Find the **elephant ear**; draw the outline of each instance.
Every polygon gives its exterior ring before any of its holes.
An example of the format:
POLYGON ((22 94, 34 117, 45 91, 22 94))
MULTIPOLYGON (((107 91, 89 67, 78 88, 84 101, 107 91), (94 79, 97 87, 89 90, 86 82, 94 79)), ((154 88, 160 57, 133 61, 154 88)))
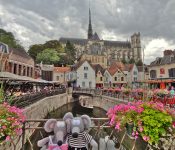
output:
POLYGON ((85 129, 86 130, 88 130, 90 128, 91 124, 91 120, 89 116, 87 115, 82 115, 81 118, 83 122, 85 129))
POLYGON ((70 133, 71 131, 71 120, 74 118, 72 113, 70 112, 69 112, 65 114, 63 118, 63 121, 65 121, 67 126, 67 133, 70 133))
POLYGON ((45 123, 44 128, 46 132, 52 132, 57 122, 57 120, 55 119, 50 119, 45 123))

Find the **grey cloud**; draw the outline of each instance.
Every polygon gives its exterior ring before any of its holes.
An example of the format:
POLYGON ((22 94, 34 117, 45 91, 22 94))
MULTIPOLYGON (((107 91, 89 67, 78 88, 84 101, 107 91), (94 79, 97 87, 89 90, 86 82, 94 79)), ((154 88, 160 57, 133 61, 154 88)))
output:
MULTIPOLYGON (((87 29, 88 25, 88 10, 89 0, 0 0, 0 4, 3 9, 6 10, 7 14, 5 14, 3 18, 1 16, 0 23, 1 26, 13 31, 9 27, 12 23, 24 28, 22 29, 27 31, 22 34, 15 32, 15 33, 20 39, 20 35, 25 36, 30 39, 30 43, 24 43, 27 41, 20 41, 27 45, 36 43, 36 36, 39 42, 45 42, 42 40, 51 39, 59 39, 59 37, 64 36, 69 37, 86 38, 87 29), (10 18, 14 18, 14 20, 8 19, 10 18)), ((163 38, 174 43, 171 45, 175 45, 175 40, 174 36, 175 28, 175 1, 173 0, 91 0, 92 22, 93 28, 102 38, 102 32, 105 31, 111 32, 120 37, 121 36, 127 38, 131 36, 135 32, 141 31, 142 39, 148 39, 163 38)))

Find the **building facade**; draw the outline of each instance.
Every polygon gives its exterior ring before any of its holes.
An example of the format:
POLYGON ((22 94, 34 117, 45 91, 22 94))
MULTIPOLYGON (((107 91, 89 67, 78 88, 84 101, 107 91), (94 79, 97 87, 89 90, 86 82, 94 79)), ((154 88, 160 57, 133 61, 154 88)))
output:
POLYGON ((75 47, 77 51, 76 53, 76 57, 78 58, 83 54, 87 54, 97 56, 101 55, 105 55, 106 56, 108 61, 108 65, 110 65, 111 61, 116 60, 120 61, 123 60, 128 61, 133 58, 135 61, 142 60, 141 51, 141 46, 140 33, 135 33, 131 36, 130 40, 124 41, 114 41, 104 40, 100 39, 97 33, 95 32, 94 34, 93 31, 91 21, 91 12, 89 9, 89 23, 88 28, 87 39, 73 38, 69 38, 61 37, 59 40, 62 45, 65 46, 68 41, 72 43, 75 47))
POLYGON ((66 77, 67 77, 67 75, 70 71, 70 67, 54 67, 53 74, 53 81, 58 81, 59 83, 63 83, 62 84, 67 82, 68 81, 66 77))
POLYGON ((175 49, 174 51, 172 50, 165 50, 164 53, 163 57, 160 57, 156 58, 156 60, 150 63, 149 68, 149 79, 159 80, 170 79, 174 79, 175 77, 175 49))
POLYGON ((77 76, 76 85, 77 87, 88 88, 94 88, 96 87, 95 72, 95 71, 92 66, 88 61, 82 61, 84 62, 79 62, 74 66, 77 76))
POLYGON ((107 68, 107 57, 104 55, 98 55, 86 54, 82 54, 80 57, 79 61, 81 61, 88 60, 91 64, 96 65, 98 64, 104 68, 107 68))
POLYGON ((19 49, 9 48, 8 45, 4 44, 5 43, 0 43, 0 51, 1 59, 0 57, 1 63, 1 71, 3 72, 7 72, 22 76, 25 76, 34 78, 34 60, 29 56, 25 50, 21 49, 19 49))

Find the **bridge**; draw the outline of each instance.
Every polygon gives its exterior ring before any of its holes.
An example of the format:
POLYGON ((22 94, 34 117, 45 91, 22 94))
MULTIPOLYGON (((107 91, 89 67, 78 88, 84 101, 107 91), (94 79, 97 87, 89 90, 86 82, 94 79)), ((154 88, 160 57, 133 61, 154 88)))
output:
POLYGON ((93 97, 100 96, 104 96, 112 98, 115 98, 116 101, 121 102, 129 102, 134 100, 132 98, 134 97, 131 95, 126 95, 122 93, 115 92, 102 90, 103 89, 97 89, 81 88, 74 88, 72 94, 73 98, 74 96, 78 97, 82 95, 83 96, 88 96, 93 97))

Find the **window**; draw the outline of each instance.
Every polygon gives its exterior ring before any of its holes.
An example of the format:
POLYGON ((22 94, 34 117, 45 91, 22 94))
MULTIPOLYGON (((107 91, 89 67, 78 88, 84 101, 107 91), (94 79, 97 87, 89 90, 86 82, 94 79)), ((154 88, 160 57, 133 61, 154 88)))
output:
POLYGON ((121 77, 121 81, 124 81, 124 77, 121 77))
POLYGON ((134 77, 134 81, 137 81, 137 77, 134 77))
POLYGON ((87 73, 84 73, 84 79, 87 79, 87 73))
POLYGON ((82 82, 82 87, 85 87, 85 82, 82 82))
POLYGON ((57 81, 59 80, 59 76, 56 77, 57 81))
POLYGON ((134 71, 134 75, 137 75, 137 71, 134 71))
POLYGON ((168 70, 169 72, 169 77, 175 77, 175 68, 172 68, 168 70))
POLYGON ((103 77, 100 77, 100 81, 103 81, 103 77))
POLYGON ((84 67, 84 70, 88 70, 88 67, 84 67))
POLYGON ((115 81, 117 81, 117 77, 115 77, 115 81))
POLYGON ((156 70, 151 70, 150 73, 150 78, 154 78, 152 79, 156 78, 157 74, 156 76, 156 70))
POLYGON ((93 87, 92 86, 92 82, 90 80, 89 84, 89 88, 93 87))

